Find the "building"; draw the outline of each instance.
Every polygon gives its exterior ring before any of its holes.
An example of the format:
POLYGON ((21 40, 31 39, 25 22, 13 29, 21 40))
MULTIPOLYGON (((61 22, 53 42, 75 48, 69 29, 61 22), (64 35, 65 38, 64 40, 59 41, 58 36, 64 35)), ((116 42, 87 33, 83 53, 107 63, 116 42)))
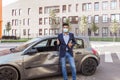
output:
POLYGON ((0 0, 0 40, 2 36, 2 0, 0 0))
MULTIPOLYGON (((32 37, 36 37, 46 35, 51 35, 58 34, 61 30, 61 24, 66 21, 67 17, 69 19, 72 27, 72 33, 73 31, 76 35, 79 34, 80 34, 79 25, 79 21, 84 14, 87 18, 87 23, 88 21, 87 28, 87 35, 91 36, 104 37, 112 37, 113 35, 110 30, 110 26, 111 22, 115 20, 119 23, 120 23, 120 0, 79 0, 33 0, 18 0, 18 1, 7 6, 3 8, 3 28, 7 22, 11 22, 12 28, 10 32, 10 35, 15 35, 24 38, 32 37), (50 13, 53 9, 54 10, 56 14, 56 23, 59 24, 55 27, 51 27, 52 22, 50 17, 50 13), (93 21, 94 21, 99 28, 95 33, 91 32, 90 28, 93 21)), ((116 31, 116 34, 119 38, 120 34, 120 31, 119 29, 117 33, 116 31)), ((6 33, 5 28, 4 27, 3 31, 4 36, 6 33)))

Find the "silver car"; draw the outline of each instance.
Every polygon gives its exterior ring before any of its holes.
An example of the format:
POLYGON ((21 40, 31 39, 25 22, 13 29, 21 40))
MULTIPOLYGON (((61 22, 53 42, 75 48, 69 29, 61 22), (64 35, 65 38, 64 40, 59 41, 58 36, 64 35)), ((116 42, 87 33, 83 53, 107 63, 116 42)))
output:
MULTIPOLYGON (((45 37, 35 38, 27 42, 22 45, 18 46, 14 48, 9 49, 1 51, 0 52, 0 80, 23 80, 37 78, 45 77, 50 76, 57 75, 61 74, 61 66, 59 60, 59 54, 58 49, 59 49, 57 45, 56 44, 57 36, 48 36, 50 37, 45 37)), ((100 62, 100 58, 98 54, 90 45, 89 39, 85 37, 75 37, 76 39, 77 44, 74 47, 74 51, 73 49, 74 55, 73 53, 75 60, 76 68, 78 73, 83 73, 81 74, 86 75, 88 76, 94 74, 100 62)), ((68 62, 65 63, 67 63, 66 67, 67 67, 68 72, 70 72, 69 66, 68 62)))

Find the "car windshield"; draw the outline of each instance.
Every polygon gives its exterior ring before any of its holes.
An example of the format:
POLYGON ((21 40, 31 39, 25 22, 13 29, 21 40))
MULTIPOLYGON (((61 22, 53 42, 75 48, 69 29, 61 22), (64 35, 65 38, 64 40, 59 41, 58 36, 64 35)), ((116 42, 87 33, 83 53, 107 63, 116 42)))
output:
POLYGON ((41 39, 39 38, 34 38, 30 40, 21 45, 14 48, 11 48, 10 51, 14 53, 16 52, 20 52, 24 50, 29 46, 35 42, 41 39))

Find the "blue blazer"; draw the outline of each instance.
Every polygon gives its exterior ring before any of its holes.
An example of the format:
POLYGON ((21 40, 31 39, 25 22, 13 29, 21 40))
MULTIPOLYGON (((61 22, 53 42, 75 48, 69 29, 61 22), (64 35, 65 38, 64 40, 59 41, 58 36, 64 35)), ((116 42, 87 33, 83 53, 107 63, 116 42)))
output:
POLYGON ((68 52, 69 52, 72 57, 73 55, 73 47, 76 43, 74 36, 74 34, 73 33, 69 33, 69 40, 67 44, 66 46, 66 44, 63 37, 63 33, 62 33, 58 35, 58 39, 60 42, 59 46, 60 58, 65 56, 66 50, 66 48, 68 48, 68 52), (68 44, 71 40, 73 45, 71 48, 70 47, 69 49, 68 44))

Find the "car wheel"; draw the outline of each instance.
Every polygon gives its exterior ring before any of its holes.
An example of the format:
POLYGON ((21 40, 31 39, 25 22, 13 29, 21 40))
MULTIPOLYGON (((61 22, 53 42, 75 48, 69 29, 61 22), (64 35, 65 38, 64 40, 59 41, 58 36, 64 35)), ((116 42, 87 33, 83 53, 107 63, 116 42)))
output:
POLYGON ((81 73, 84 75, 89 76, 94 74, 96 70, 97 64, 95 60, 91 58, 88 58, 84 60, 81 67, 81 73))
POLYGON ((18 71, 14 68, 10 66, 4 66, 0 67, 0 80, 19 80, 19 78, 18 71))

